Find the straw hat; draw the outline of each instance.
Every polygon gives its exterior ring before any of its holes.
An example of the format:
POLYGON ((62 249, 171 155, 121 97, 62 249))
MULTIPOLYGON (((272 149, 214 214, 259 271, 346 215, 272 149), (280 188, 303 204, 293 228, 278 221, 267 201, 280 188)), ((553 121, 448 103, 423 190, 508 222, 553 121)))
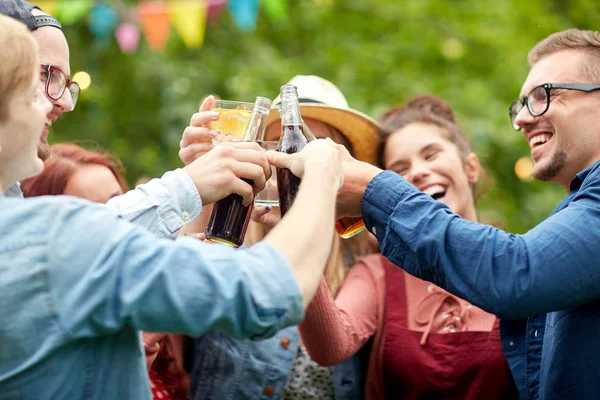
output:
MULTIPOLYGON (((330 82, 317 76, 297 75, 287 83, 297 86, 302 117, 317 120, 333 127, 343 134, 352 145, 357 159, 371 163, 376 163, 377 149, 379 141, 378 126, 374 119, 358 111, 349 108, 346 98, 336 86, 330 82)), ((267 127, 274 123, 280 123, 280 116, 278 112, 271 111, 267 123, 267 127)), ((273 109, 277 109, 281 101, 278 95, 273 102, 273 109)))

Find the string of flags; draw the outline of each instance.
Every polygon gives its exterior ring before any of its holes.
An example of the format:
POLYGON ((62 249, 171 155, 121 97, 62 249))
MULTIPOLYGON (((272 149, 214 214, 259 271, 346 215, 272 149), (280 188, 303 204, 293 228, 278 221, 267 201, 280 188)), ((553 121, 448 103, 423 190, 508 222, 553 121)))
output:
MULTIPOLYGON (((109 43, 114 37, 122 51, 127 54, 135 53, 142 37, 153 51, 161 51, 166 48, 172 29, 176 32, 188 48, 200 48, 204 41, 207 23, 217 21, 225 10, 229 12, 238 29, 245 32, 253 31, 256 27, 259 11, 264 12, 267 17, 275 22, 288 21, 288 0, 143 0, 132 6, 119 1, 87 0, 31 0, 44 11, 58 18, 62 25, 71 25, 87 17, 89 29, 99 43, 109 43)), ((314 0, 317 5, 331 5, 334 0, 314 0)))

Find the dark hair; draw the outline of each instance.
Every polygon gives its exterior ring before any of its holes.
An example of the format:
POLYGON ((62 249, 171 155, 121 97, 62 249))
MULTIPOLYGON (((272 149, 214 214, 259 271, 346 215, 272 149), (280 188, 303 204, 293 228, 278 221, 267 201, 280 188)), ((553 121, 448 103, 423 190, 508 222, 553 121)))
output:
POLYGON ((128 186, 122 175, 124 170, 120 161, 109 153, 102 153, 88 150, 78 145, 65 143, 53 145, 50 148, 51 156, 45 161, 43 171, 38 175, 20 182, 25 197, 30 197, 48 195, 62 195, 70 179, 78 168, 84 165, 101 165, 109 168, 117 180, 124 193, 128 190, 128 186))

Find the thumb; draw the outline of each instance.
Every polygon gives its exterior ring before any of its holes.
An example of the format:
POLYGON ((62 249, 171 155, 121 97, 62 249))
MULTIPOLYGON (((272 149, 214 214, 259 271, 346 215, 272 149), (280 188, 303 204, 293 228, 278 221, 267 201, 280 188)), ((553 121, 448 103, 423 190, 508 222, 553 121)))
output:
POLYGON ((271 165, 277 168, 281 168, 290 169, 297 154, 288 154, 271 150, 267 152, 268 161, 271 165))
POLYGON ((210 95, 206 98, 205 98, 200 106, 199 110, 200 112, 205 111, 211 110, 214 106, 215 101, 213 95, 210 95))

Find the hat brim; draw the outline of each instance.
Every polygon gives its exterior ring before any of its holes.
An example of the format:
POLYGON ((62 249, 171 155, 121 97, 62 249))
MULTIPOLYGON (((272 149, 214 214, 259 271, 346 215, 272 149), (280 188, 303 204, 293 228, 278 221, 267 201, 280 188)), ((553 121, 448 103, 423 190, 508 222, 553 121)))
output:
MULTIPOLYGON (((314 103, 301 103, 300 106, 302 117, 317 120, 333 127, 343 134, 352 145, 355 155, 358 160, 370 163, 375 164, 377 160, 377 151, 379 143, 379 129, 376 121, 367 115, 355 110, 349 109, 342 109, 321 104, 314 103)), ((267 128, 272 124, 280 121, 280 116, 276 109, 272 109, 267 120, 267 128)), ((267 140, 276 140, 280 137, 268 137, 267 140)))

